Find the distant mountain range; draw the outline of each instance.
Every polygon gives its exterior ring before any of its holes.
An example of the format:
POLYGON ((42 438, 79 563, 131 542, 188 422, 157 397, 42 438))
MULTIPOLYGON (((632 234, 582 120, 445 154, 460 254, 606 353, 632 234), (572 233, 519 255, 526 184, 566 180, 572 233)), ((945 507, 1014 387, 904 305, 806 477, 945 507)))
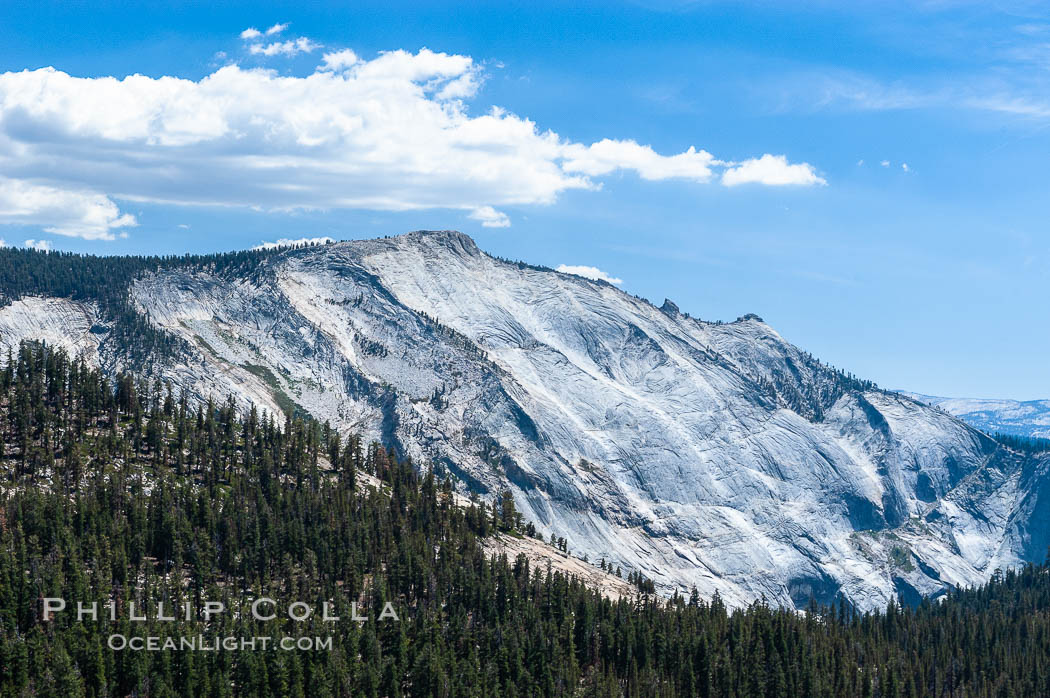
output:
POLYGON ((906 395, 915 399, 940 408, 988 434, 1000 433, 1039 438, 1050 438, 1050 400, 1020 401, 1003 399, 949 398, 902 391, 906 395))
POLYGON ((421 467, 455 475, 460 487, 490 497, 507 488, 522 513, 545 533, 567 538, 570 551, 651 577, 664 592, 692 587, 737 607, 763 598, 772 603, 803 608, 811 598, 832 603, 841 593, 863 609, 882 607, 894 596, 910 601, 988 579, 995 569, 1044 558, 1050 537, 1050 454, 1014 451, 940 409, 833 369, 790 343, 754 314, 728 323, 698 321, 667 300, 659 307, 600 281, 489 256, 463 233, 440 231, 292 249, 190 258, 89 258, 0 249, 0 349, 34 338, 65 347, 115 376, 122 371, 169 384, 196 402, 231 400, 277 414, 292 410, 395 447, 421 467))

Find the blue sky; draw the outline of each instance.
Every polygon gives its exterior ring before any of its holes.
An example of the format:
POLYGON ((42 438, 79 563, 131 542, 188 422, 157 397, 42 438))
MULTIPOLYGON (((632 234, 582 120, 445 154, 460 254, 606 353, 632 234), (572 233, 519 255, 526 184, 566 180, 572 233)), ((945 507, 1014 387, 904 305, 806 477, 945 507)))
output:
POLYGON ((1050 396, 1046 349, 1050 342, 1050 201, 1046 172, 1050 138, 1050 15, 1036 3, 817 3, 796 7, 794 3, 479 4, 467 10, 429 3, 252 3, 135 5, 36 2, 4 4, 0 19, 0 235, 9 245, 46 240, 50 248, 106 254, 218 251, 301 237, 359 238, 430 227, 463 229, 494 254, 541 264, 594 267, 621 281, 621 288, 659 303, 667 296, 696 317, 728 320, 752 311, 816 356, 883 385, 942 395, 1030 399, 1050 396))

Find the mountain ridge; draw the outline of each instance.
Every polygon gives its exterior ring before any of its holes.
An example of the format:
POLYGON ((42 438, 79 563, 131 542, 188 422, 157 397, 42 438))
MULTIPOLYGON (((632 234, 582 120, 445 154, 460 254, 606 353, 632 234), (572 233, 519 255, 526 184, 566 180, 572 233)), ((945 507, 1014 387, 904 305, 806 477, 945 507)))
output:
POLYGON ((1050 438, 1050 400, 1020 400, 985 398, 961 398, 941 397, 906 391, 899 391, 917 400, 940 408, 987 433, 1001 433, 1033 438, 1050 438))
POLYGON ((466 235, 453 231, 416 232, 400 236, 287 249, 250 258, 242 265, 187 264, 146 270, 129 283, 128 302, 153 328, 182 342, 172 357, 155 353, 138 362, 91 302, 23 297, 0 309, 0 341, 9 346, 43 328, 41 304, 69 304, 66 314, 86 320, 50 328, 50 338, 76 352, 92 352, 111 375, 123 369, 170 383, 199 402, 225 399, 274 411, 297 408, 333 425, 390 443, 421 465, 456 475, 466 487, 486 494, 510 487, 520 510, 544 532, 567 537, 573 550, 643 573, 666 591, 695 587, 739 606, 763 597, 779 604, 802 607, 810 596, 829 602, 842 593, 861 608, 984 581, 995 569, 1033 558, 1047 510, 1046 461, 1018 454, 941 411, 826 366, 785 340, 754 314, 730 323, 710 323, 624 293, 610 284, 488 256, 466 235))

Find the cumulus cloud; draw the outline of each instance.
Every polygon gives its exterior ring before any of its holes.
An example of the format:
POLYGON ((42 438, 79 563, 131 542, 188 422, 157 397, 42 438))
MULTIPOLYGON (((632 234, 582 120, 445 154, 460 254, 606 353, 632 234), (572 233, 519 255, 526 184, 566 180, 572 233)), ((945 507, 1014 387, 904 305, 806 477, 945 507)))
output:
POLYGON ((299 247, 326 244, 336 242, 333 238, 325 236, 320 237, 306 237, 294 239, 282 238, 272 242, 264 242, 259 245, 253 247, 252 249, 257 250, 274 249, 280 247, 299 247))
MULTIPOLYGON (((317 68, 306 75, 283 75, 269 69, 229 64, 198 80, 144 76, 80 78, 52 68, 0 73, 0 219, 0 223, 33 224, 59 234, 106 240, 137 222, 114 202, 252 207, 267 211, 350 209, 401 210, 436 208, 466 211, 483 225, 498 227, 511 223, 501 207, 551 204, 565 191, 598 189, 604 177, 624 172, 649 180, 710 181, 720 174, 724 183, 823 184, 808 163, 790 164, 784 156, 765 155, 739 164, 720 161, 707 151, 693 147, 672 155, 631 140, 571 141, 521 116, 493 107, 480 112, 469 107, 484 76, 471 57, 430 51, 389 51, 367 60, 346 49, 325 53, 317 68)), ((319 48, 298 39, 260 46, 260 52, 299 52, 319 48)))
POLYGON ((263 32, 254 27, 250 27, 244 30, 239 34, 240 38, 246 41, 256 40, 265 36, 271 36, 282 33, 289 26, 288 23, 276 23, 263 32))
POLYGON ((295 39, 281 42, 275 42, 267 44, 252 44, 249 49, 252 54, 265 56, 269 57, 277 55, 293 56, 302 53, 309 53, 321 47, 321 45, 313 41, 307 37, 300 37, 295 39))
POLYGON ((498 211, 490 206, 483 206, 473 210, 468 216, 471 219, 480 221, 483 227, 492 227, 501 228, 510 226, 510 219, 505 213, 498 211))
POLYGON ((661 180, 675 178, 692 179, 703 183, 712 177, 712 165, 723 164, 706 151, 691 147, 685 152, 671 156, 658 155, 650 146, 642 146, 632 140, 618 140, 604 139, 588 146, 580 144, 568 144, 565 149, 566 159, 562 166, 566 172, 578 172, 592 176, 605 175, 618 170, 633 170, 645 180, 661 180))
POLYGON ((904 172, 909 172, 910 170, 909 165, 906 163, 902 163, 901 167, 904 172))
MULTIPOLYGON (((117 205, 105 195, 81 188, 66 188, 33 183, 29 181, 0 177, 0 224, 32 225, 42 227, 46 232, 95 240, 115 240, 114 230, 137 225, 135 217, 129 214, 121 213, 117 205)), ((0 154, 0 163, 5 160, 0 154)))
POLYGON ((809 163, 790 164, 785 156, 765 154, 759 158, 754 158, 735 164, 722 174, 722 183, 726 186, 734 186, 750 183, 755 183, 770 186, 802 186, 825 185, 827 181, 818 175, 809 163))
POLYGON ((51 242, 47 240, 42 240, 28 239, 24 241, 24 246, 41 251, 49 251, 51 248, 51 242))
POLYGON ((240 38, 250 43, 248 49, 251 54, 269 57, 276 56, 293 56, 303 53, 309 53, 323 47, 306 36, 284 41, 276 41, 266 44, 257 41, 265 37, 275 37, 288 29, 289 23, 277 23, 262 31, 252 27, 246 29, 240 33, 240 38))
POLYGON ((599 280, 618 285, 623 283, 622 279, 613 277, 596 267, 581 265, 569 265, 561 264, 555 270, 559 272, 576 275, 593 280, 599 280))
POLYGON ((357 64, 359 60, 355 52, 349 49, 343 49, 338 51, 323 54, 320 69, 337 71, 349 68, 357 64))

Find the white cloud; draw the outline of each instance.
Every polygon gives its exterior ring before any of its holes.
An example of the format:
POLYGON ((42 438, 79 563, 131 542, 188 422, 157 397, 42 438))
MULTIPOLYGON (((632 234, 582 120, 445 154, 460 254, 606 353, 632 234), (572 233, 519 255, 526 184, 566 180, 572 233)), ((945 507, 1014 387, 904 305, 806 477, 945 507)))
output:
POLYGON ((320 237, 306 237, 295 239, 282 238, 272 242, 264 242, 259 245, 253 247, 252 249, 256 250, 273 249, 279 247, 294 247, 320 245, 335 242, 333 238, 325 236, 320 237))
POLYGON ((483 227, 510 227, 510 222, 509 218, 505 213, 498 211, 490 206, 483 206, 475 209, 467 216, 471 219, 481 221, 483 227))
POLYGON ((907 163, 902 163, 901 167, 904 172, 908 172, 911 170, 910 169, 907 163))
POLYGON ((809 164, 789 164, 782 155, 729 164, 696 147, 668 156, 635 141, 604 139, 588 144, 568 140, 526 118, 495 107, 479 112, 467 107, 483 76, 471 57, 421 50, 417 52, 389 51, 367 61, 348 50, 325 53, 320 67, 305 75, 282 75, 273 70, 226 65, 199 80, 144 76, 77 78, 52 68, 0 73, 0 173, 0 222, 39 225, 59 234, 111 239, 115 229, 135 225, 134 217, 120 212, 114 200, 183 205, 252 207, 267 211, 341 209, 404 210, 434 208, 467 211, 484 225, 503 226, 511 223, 500 207, 551 204, 565 191, 599 189, 603 177, 624 172, 649 180, 680 179, 706 183, 724 172, 724 182, 823 184, 809 164), (16 187, 35 189, 38 204, 27 206, 9 192, 16 187))
POLYGON ((570 265, 560 264, 555 271, 579 276, 593 280, 599 280, 618 285, 623 283, 622 279, 613 277, 596 267, 581 265, 570 265))
POLYGON ((474 71, 468 71, 457 78, 446 83, 437 94, 437 99, 462 99, 472 97, 477 91, 479 84, 477 73, 474 71))
POLYGON ((263 32, 254 27, 250 27, 242 31, 239 36, 243 40, 248 41, 258 39, 264 36, 271 36, 282 33, 289 26, 288 23, 278 23, 273 25, 263 32))
POLYGON ((863 159, 859 159, 857 163, 857 166, 863 166, 865 162, 863 159))
POLYGON ((337 51, 323 54, 322 59, 322 69, 337 71, 344 70, 353 66, 359 62, 358 56, 351 49, 344 49, 337 51))
POLYGON ((888 168, 890 165, 890 161, 886 160, 882 160, 880 163, 881 167, 888 168))
POLYGON ((726 186, 735 186, 748 183, 755 183, 770 186, 802 186, 825 185, 827 181, 818 175, 809 163, 790 164, 784 155, 763 154, 760 158, 754 158, 735 164, 722 174, 722 183, 726 186))
POLYGON ((578 172, 591 176, 600 176, 619 170, 633 170, 645 180, 661 180, 673 178, 684 178, 704 182, 712 177, 712 165, 722 164, 706 151, 691 147, 685 152, 671 156, 658 155, 650 146, 642 146, 632 140, 618 140, 604 139, 589 146, 571 144, 565 147, 566 159, 562 166, 566 172, 578 172))
POLYGON ((28 239, 24 241, 24 246, 30 248, 41 251, 47 251, 51 249, 51 242, 48 240, 42 240, 28 239))
POLYGON ((321 44, 316 43, 307 37, 299 37, 295 39, 282 42, 274 42, 266 45, 260 44, 252 44, 249 48, 250 52, 255 55, 263 55, 269 57, 277 55, 294 56, 300 53, 309 53, 321 47, 321 44))
MULTIPOLYGON (((96 239, 111 240, 115 239, 114 230, 138 225, 133 215, 121 213, 117 205, 107 196, 81 188, 65 188, 0 177, 0 224, 28 225, 41 226, 47 232, 92 240, 96 239)), ((5 160, 0 155, 0 163, 5 160)))

